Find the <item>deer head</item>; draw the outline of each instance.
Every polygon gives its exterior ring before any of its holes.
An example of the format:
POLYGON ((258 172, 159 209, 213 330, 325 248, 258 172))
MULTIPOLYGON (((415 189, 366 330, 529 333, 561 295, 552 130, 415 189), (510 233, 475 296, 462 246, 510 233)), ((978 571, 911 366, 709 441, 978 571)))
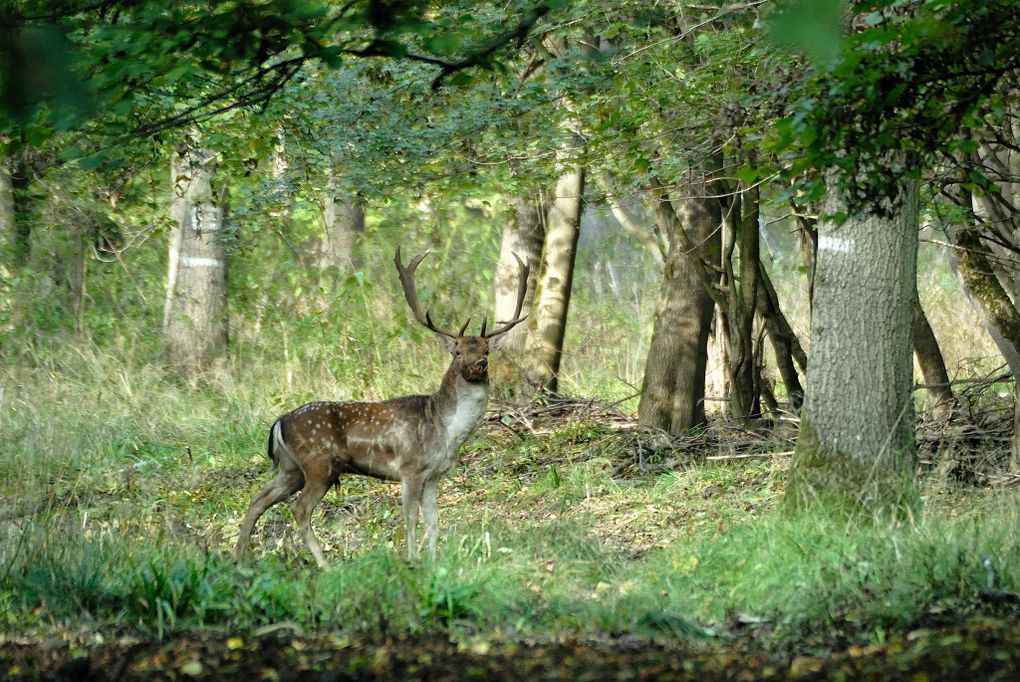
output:
POLYGON ((418 254, 404 268, 398 246, 394 259, 399 275, 405 298, 416 320, 435 334, 441 343, 452 354, 452 366, 466 382, 483 382, 488 380, 488 354, 500 347, 508 331, 528 317, 521 315, 530 268, 514 253, 520 269, 518 284, 518 295, 513 318, 495 329, 487 332, 487 316, 483 316, 479 335, 465 335, 470 317, 456 333, 439 327, 432 321, 428 310, 422 316, 413 276, 418 266, 429 252, 418 254))

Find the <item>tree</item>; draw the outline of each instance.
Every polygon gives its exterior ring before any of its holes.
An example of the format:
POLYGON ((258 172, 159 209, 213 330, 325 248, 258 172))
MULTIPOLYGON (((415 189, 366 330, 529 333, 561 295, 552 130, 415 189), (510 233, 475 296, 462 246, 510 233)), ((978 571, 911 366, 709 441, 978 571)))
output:
POLYGON ((799 152, 785 168, 791 177, 809 171, 800 200, 815 200, 827 191, 819 233, 812 316, 812 358, 808 376, 808 393, 786 499, 796 509, 834 498, 852 508, 895 510, 918 497, 912 482, 913 427, 910 362, 911 334, 915 317, 916 185, 922 166, 973 147, 968 129, 992 99, 1004 75, 1020 67, 1015 3, 1008 0, 990 2, 926 0, 909 5, 886 1, 853 3, 850 32, 843 31, 841 4, 828 1, 830 25, 812 22, 804 2, 790 2, 771 19, 776 39, 805 48, 813 61, 793 90, 789 115, 773 128, 780 152, 799 152))
POLYGON ((923 377, 933 417, 938 420, 945 420, 951 417, 957 405, 940 347, 919 300, 915 305, 914 332, 914 354, 923 377))
MULTIPOLYGON (((518 265, 515 254, 529 267, 529 279, 521 315, 531 315, 538 271, 541 264, 545 230, 546 202, 539 197, 517 197, 511 201, 514 211, 513 219, 506 224, 502 232, 499 260, 494 278, 495 294, 495 322, 511 320, 516 306, 518 265)), ((501 352, 494 357, 491 374, 497 381, 496 385, 512 396, 526 392, 526 376, 524 369, 527 335, 527 326, 519 325, 506 333, 501 352)))
POLYGON ((337 273, 351 273, 357 269, 356 240, 365 229, 365 212, 363 206, 356 197, 333 186, 324 201, 323 219, 324 225, 324 242, 320 251, 320 267, 333 269, 337 273))
POLYGON ((668 248, 649 352, 647 357, 638 412, 640 424, 672 433, 679 433, 705 422, 704 398, 708 340, 714 305, 704 261, 718 262, 720 245, 718 230, 722 218, 719 202, 710 198, 709 181, 699 173, 680 191, 685 195, 674 203, 667 194, 663 194, 653 209, 660 232, 668 236, 668 248))
POLYGON ((226 258, 224 234, 226 209, 224 193, 215 191, 216 155, 207 149, 196 148, 182 152, 172 165, 171 176, 173 192, 172 209, 175 225, 170 238, 163 330, 164 349, 169 363, 187 372, 195 372, 207 368, 212 361, 223 356, 227 348, 226 258))
POLYGON ((525 372, 529 390, 553 393, 557 392, 573 279, 575 258, 584 198, 585 172, 575 157, 573 146, 561 150, 563 173, 554 185, 547 213, 542 265, 538 275, 533 306, 533 314, 529 322, 525 372))
POLYGON ((812 355, 805 406, 801 416, 801 425, 786 498, 795 507, 809 507, 820 501, 877 510, 914 502, 914 418, 912 398, 912 352, 916 299, 916 271, 918 191, 916 182, 905 182, 900 194, 881 206, 851 206, 849 196, 833 187, 823 203, 824 216, 819 225, 819 245, 812 317, 812 355))

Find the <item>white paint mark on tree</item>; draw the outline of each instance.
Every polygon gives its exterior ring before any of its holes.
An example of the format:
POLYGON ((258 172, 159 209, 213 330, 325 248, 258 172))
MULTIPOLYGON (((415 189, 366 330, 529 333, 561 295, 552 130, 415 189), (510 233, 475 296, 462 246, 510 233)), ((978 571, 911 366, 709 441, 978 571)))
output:
POLYGON ((847 239, 825 235, 820 235, 817 249, 842 253, 849 253, 855 250, 855 242, 851 239, 847 239))

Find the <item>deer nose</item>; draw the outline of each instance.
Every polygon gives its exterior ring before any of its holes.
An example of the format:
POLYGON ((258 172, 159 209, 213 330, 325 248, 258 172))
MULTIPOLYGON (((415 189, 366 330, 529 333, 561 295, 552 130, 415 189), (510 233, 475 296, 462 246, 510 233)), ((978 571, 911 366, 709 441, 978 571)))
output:
POLYGON ((473 366, 474 369, 481 371, 487 370, 488 364, 487 359, 483 358, 475 363, 473 366))

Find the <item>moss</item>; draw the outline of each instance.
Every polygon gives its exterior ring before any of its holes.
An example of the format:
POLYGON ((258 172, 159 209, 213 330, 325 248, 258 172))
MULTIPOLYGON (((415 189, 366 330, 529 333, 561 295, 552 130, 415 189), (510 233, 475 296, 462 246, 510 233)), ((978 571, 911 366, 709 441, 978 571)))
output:
POLYGON ((919 507, 920 500, 919 491, 914 478, 910 456, 906 453, 877 460, 864 460, 849 453, 831 448, 824 444, 807 414, 802 414, 798 440, 790 470, 782 509, 792 513, 821 510, 852 515, 877 515, 883 517, 904 517, 912 515, 919 507))

